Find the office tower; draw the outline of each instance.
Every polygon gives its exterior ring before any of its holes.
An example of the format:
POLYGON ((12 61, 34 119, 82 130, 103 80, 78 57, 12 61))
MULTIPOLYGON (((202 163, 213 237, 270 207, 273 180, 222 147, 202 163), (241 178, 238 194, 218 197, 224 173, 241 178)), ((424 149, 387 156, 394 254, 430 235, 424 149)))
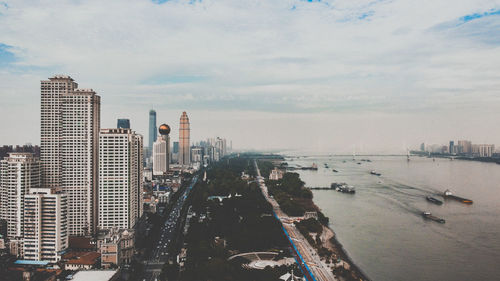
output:
POLYGON ((25 195, 32 189, 39 188, 41 184, 40 173, 40 162, 38 158, 34 157, 32 153, 10 153, 9 156, 0 161, 0 219, 7 220, 7 236, 11 239, 21 239, 23 236, 23 228, 25 201, 25 195))
POLYGON ((99 229, 108 229, 113 227, 124 228, 133 228, 140 214, 142 208, 139 206, 142 201, 142 190, 143 172, 141 155, 143 143, 142 136, 129 129, 115 128, 117 129, 101 129, 99 140, 99 201, 99 229))
POLYGON ((183 166, 189 166, 190 162, 190 126, 189 119, 185 111, 181 115, 180 119, 179 138, 179 164, 183 166))
POLYGON ((423 151, 421 152, 425 151, 425 143, 421 143, 420 147, 420 151, 423 151))
POLYGON ((193 146, 192 148, 191 146, 191 161, 194 163, 202 163, 203 157, 203 151, 202 147, 197 146, 193 146))
POLYGON ((451 154, 455 153, 455 150, 454 141, 450 141, 449 144, 449 153, 451 154))
POLYGON ((169 169, 170 159, 170 139, 169 135, 170 131, 170 127, 166 124, 162 124, 159 128, 159 134, 157 141, 153 145, 153 175, 162 175, 166 174, 169 169))
POLYGON ((180 142, 177 141, 173 142, 171 157, 171 163, 178 163, 179 157, 179 143, 180 142))
POLYGON ((24 221, 23 258, 27 260, 56 262, 60 260, 62 252, 68 248, 68 236, 69 238, 67 215, 68 208, 67 195, 62 192, 56 192, 55 189, 41 188, 31 190, 25 197, 24 221))
POLYGON ((156 111, 152 109, 152 110, 149 111, 149 124, 148 153, 149 153, 148 158, 152 155, 154 141, 156 141, 157 137, 157 128, 156 123, 157 125, 156 115, 156 111))
POLYGON ((128 119, 117 119, 117 128, 121 128, 130 129, 130 120, 128 119))
POLYGON ((171 152, 175 153, 178 153, 179 151, 179 142, 173 142, 173 151, 171 152))
POLYGON ((95 231, 97 216, 97 203, 96 194, 98 166, 97 160, 98 136, 100 124, 100 97, 91 89, 77 89, 78 86, 71 77, 59 75, 41 82, 41 154, 42 182, 44 187, 65 191, 68 197, 68 217, 69 235, 92 235, 95 231))
POLYGON ((463 140, 459 140, 458 143, 458 147, 460 148, 460 152, 464 154, 471 154, 472 152, 472 143, 471 141, 463 140))

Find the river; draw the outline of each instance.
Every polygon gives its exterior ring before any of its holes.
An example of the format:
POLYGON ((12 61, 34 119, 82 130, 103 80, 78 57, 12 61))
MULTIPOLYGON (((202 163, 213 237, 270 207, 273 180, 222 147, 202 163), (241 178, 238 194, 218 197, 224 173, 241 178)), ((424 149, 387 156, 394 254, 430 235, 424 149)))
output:
POLYGON ((306 186, 315 187, 329 186, 333 182, 345 182, 356 187, 356 195, 351 195, 329 190, 314 190, 314 201, 330 219, 330 225, 354 262, 374 281, 397 280, 419 281, 426 280, 500 280, 500 165, 492 163, 471 162, 467 161, 413 157, 408 163, 405 156, 358 156, 354 162, 351 157, 331 156, 311 156, 285 159, 291 165, 311 166, 313 162, 319 166, 318 171, 298 171, 306 186), (454 194, 474 200, 474 204, 466 205, 456 201, 444 200, 444 204, 440 206, 427 202, 424 196, 431 195, 443 201, 439 194, 449 188, 454 194), (420 215, 424 211, 429 211, 433 214, 446 220, 445 225, 426 220, 420 215), (380 172, 381 176, 370 175, 371 169, 380 172), (373 162, 360 161, 366 158, 373 162), (329 168, 325 168, 324 163, 328 164, 329 168), (336 169, 338 174, 331 170, 336 169))

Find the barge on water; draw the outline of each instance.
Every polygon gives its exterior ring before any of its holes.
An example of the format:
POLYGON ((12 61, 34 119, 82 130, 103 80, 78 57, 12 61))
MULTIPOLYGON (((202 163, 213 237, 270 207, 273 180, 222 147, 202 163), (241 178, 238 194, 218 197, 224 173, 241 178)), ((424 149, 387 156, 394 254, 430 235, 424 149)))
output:
POLYGON ((426 200, 437 205, 442 205, 443 203, 443 202, 435 198, 430 196, 426 196, 426 200))
POLYGON ((332 183, 331 186, 332 189, 334 189, 339 192, 351 194, 355 194, 355 188, 346 184, 344 184, 332 183))
POLYGON ((453 194, 450 190, 446 190, 443 194, 443 197, 446 199, 452 199, 460 202, 466 204, 473 204, 473 201, 469 199, 468 199, 453 195, 453 194))
POLYGON ((441 218, 439 218, 433 215, 429 212, 423 212, 422 215, 425 219, 427 219, 435 221, 439 223, 445 224, 445 220, 441 218))

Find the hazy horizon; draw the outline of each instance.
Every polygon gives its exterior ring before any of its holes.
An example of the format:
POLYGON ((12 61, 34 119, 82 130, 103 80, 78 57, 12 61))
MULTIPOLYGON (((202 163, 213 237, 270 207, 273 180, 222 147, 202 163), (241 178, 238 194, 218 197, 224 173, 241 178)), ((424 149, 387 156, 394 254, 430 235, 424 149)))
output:
POLYGON ((93 88, 101 97, 101 128, 116 127, 116 118, 130 118, 132 129, 148 137, 148 112, 153 107, 157 112, 158 125, 166 123, 172 127, 172 142, 177 140, 180 114, 185 110, 190 117, 192 142, 218 136, 231 140, 235 149, 275 150, 300 150, 326 154, 405 153, 407 148, 416 149, 421 143, 446 145, 449 140, 465 139, 477 143, 500 144, 500 131, 496 130, 500 117, 500 1, 403 1, 332 1, 328 0, 246 1, 177 0, 167 1, 55 1, 46 2, 0 1, 0 97, 2 101, 0 115, 1 144, 40 143, 40 81, 58 74, 70 75, 83 88, 93 88))

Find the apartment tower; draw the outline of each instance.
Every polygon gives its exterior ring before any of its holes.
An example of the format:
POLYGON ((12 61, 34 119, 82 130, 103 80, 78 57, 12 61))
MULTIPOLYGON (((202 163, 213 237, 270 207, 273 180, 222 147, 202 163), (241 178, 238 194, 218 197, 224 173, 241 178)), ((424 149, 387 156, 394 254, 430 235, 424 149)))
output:
POLYGON ((24 234, 24 227, 23 227, 25 203, 25 197, 31 190, 39 188, 41 184, 40 173, 40 162, 38 158, 34 157, 32 153, 9 153, 9 156, 0 161, 0 219, 7 220, 7 235, 10 240, 21 240, 24 234))
POLYGON ((55 262, 59 261, 64 250, 68 249, 68 225, 67 216, 68 210, 67 195, 62 192, 56 192, 55 189, 41 188, 33 189, 25 197, 24 220, 23 259, 27 260, 55 262))
POLYGON ((101 129, 99 140, 99 207, 99 229, 109 229, 115 227, 126 229, 133 228, 139 218, 142 214, 142 195, 143 169, 142 154, 143 140, 142 136, 129 129, 118 128, 116 129, 101 129))
POLYGON ((97 219, 98 149, 98 136, 100 125, 100 97, 91 89, 78 89, 78 85, 70 76, 58 75, 41 82, 41 154, 40 152, 43 188, 52 188, 66 193, 68 202, 68 217, 69 235, 79 236, 95 234, 97 219))

